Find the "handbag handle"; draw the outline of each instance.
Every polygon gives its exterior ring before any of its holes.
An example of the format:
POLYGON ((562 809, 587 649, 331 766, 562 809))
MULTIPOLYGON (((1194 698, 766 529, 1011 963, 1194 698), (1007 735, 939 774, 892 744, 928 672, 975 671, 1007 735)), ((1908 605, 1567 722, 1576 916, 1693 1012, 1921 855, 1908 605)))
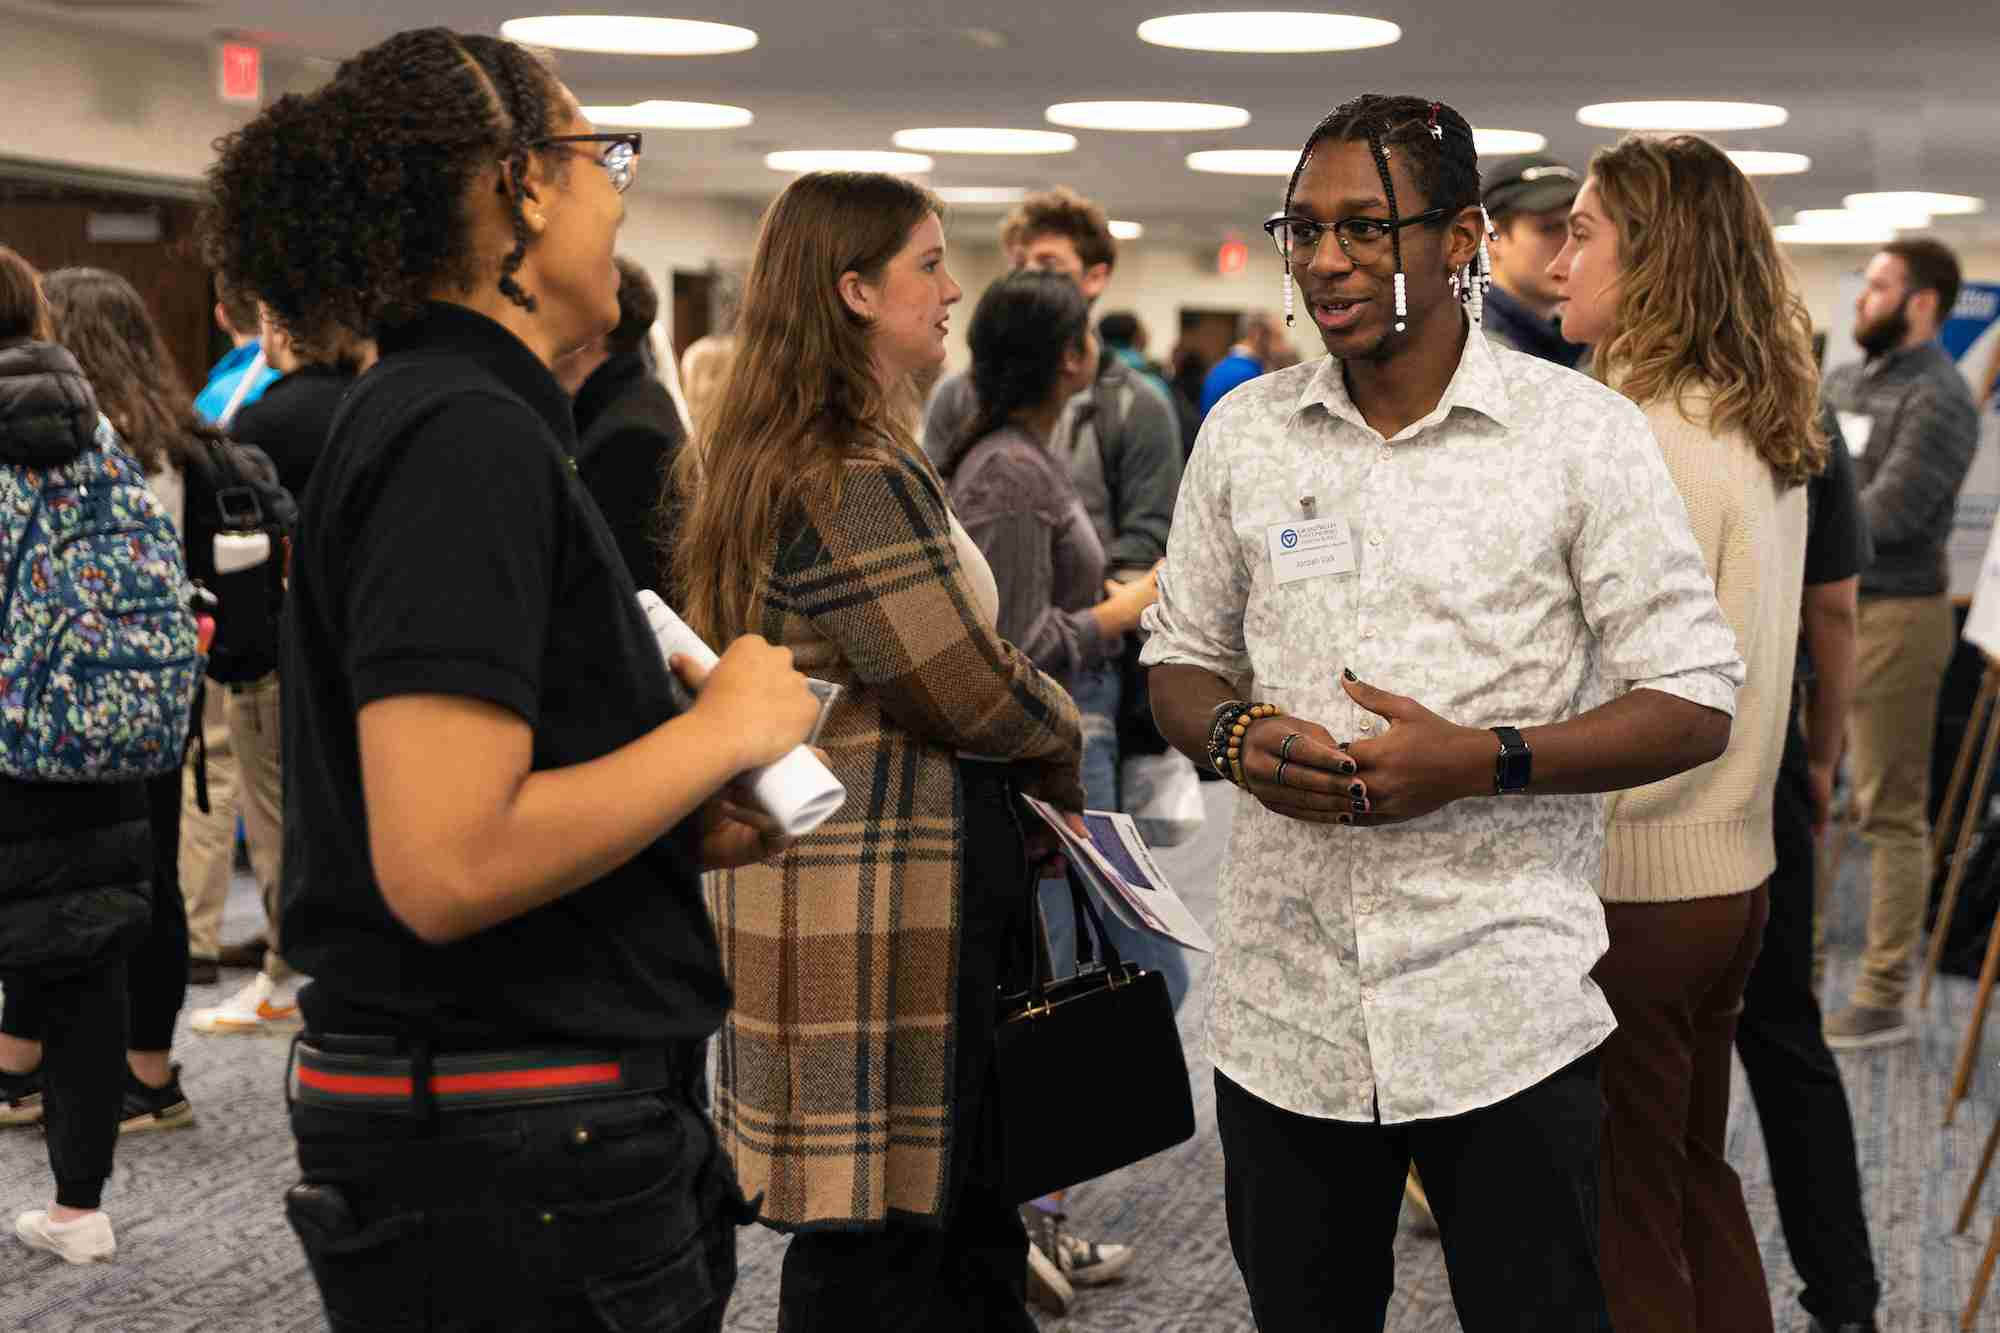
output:
POLYGON ((1034 935, 1032 951, 1033 967, 1030 994, 1030 1008, 1045 1007, 1047 987, 1053 982, 1053 964, 1040 919, 1040 885, 1049 862, 1062 857, 1069 887, 1075 929, 1078 971, 1101 960, 1107 973, 1117 974, 1124 965, 1104 926, 1101 916, 1078 872, 1060 853, 1040 861, 1031 862, 1028 868, 1026 888, 1030 907, 1030 930, 1034 935))

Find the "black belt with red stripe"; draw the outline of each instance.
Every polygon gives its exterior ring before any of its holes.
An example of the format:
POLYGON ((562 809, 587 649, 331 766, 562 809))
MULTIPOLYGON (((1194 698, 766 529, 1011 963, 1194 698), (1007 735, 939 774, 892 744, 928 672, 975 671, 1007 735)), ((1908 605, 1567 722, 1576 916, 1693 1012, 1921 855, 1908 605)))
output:
POLYGON ((321 1107, 410 1115, 545 1104, 658 1090, 690 1088, 699 1069, 699 1045, 610 1051, 566 1047, 469 1053, 440 1053, 330 1049, 340 1038, 302 1038, 296 1043, 288 1090, 293 1101, 321 1107))

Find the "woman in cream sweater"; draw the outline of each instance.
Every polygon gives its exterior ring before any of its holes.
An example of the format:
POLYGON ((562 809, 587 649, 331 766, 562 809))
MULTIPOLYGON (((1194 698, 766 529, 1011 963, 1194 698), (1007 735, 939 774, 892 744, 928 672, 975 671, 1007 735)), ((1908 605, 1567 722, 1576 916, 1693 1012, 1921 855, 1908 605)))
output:
POLYGON ((1768 913, 1766 882, 1775 865, 1771 811, 1796 657, 1807 520, 1806 480, 1823 467, 1827 449, 1814 424, 1817 378, 1810 351, 1810 324, 1755 190, 1720 150, 1698 137, 1634 138, 1597 154, 1571 214, 1569 239, 1549 271, 1564 293, 1563 336, 1593 346, 1596 373, 1644 408, 1683 500, 1748 671, 1727 752, 1713 763, 1660 783, 1608 796, 1603 891, 1611 947, 1594 972, 1620 1023, 1603 1052, 1608 1114, 1601 1169, 1601 1261, 1615 1326, 1623 1333, 1771 1330, 1769 1295, 1738 1178, 1723 1156, 1734 1028, 1768 913))

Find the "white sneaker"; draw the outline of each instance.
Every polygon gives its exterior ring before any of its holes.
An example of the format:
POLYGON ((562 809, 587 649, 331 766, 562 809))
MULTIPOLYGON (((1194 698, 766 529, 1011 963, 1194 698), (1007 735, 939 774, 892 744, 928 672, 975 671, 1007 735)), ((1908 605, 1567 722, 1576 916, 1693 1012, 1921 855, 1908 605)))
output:
POLYGON ((1070 1283, 1052 1260, 1032 1242, 1027 1246, 1027 1297, 1031 1304, 1051 1314, 1061 1315, 1067 1312, 1074 1299, 1074 1291, 1070 1283))
POLYGON ((46 1210, 31 1210, 18 1216, 15 1227, 17 1236, 31 1248, 55 1253, 69 1263, 79 1265, 110 1259, 117 1248, 111 1221, 105 1213, 98 1210, 72 1222, 60 1223, 51 1221, 46 1210))
POLYGON ((1135 1253, 1127 1245, 1092 1242, 1069 1233, 1066 1228, 1067 1215, 1059 1212, 1048 1212, 1032 1204, 1021 1205, 1020 1212, 1030 1240, 1031 1260, 1038 1255, 1048 1260, 1071 1288, 1097 1286, 1117 1280, 1131 1263, 1135 1253))
POLYGON ((281 984, 274 983, 268 975, 259 972, 223 1005, 197 1009, 190 1018, 194 1032, 213 1035, 288 1032, 301 1026, 296 995, 303 980, 296 978, 281 984))

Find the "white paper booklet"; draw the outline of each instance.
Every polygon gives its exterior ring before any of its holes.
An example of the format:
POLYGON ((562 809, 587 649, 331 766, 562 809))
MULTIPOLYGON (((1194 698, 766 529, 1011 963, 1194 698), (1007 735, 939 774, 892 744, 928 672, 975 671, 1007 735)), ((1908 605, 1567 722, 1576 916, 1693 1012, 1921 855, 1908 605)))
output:
POLYGON ((1192 950, 1213 952, 1213 938, 1173 890, 1131 818, 1122 813, 1085 810, 1083 817, 1090 838, 1079 839, 1057 810, 1038 799, 1023 796, 1025 803, 1060 836, 1066 853, 1104 905, 1128 926, 1144 929, 1192 950))

